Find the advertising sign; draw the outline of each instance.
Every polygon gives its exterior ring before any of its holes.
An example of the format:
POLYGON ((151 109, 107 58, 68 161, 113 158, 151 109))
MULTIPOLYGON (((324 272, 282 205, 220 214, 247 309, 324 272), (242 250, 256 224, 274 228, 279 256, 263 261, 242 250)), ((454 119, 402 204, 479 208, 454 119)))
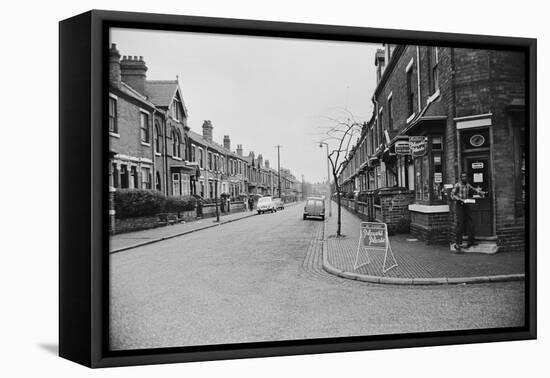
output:
POLYGON ((417 157, 425 155, 427 148, 427 138, 423 136, 412 136, 409 138, 410 144, 410 148, 412 157, 417 157))
POLYGON ((399 155, 410 155, 411 153, 409 140, 397 140, 395 144, 395 153, 399 155))
POLYGON ((361 233, 363 238, 363 242, 364 246, 371 248, 377 248, 385 250, 388 236, 387 233, 386 225, 383 223, 365 222, 361 224, 361 233))
POLYGON ((390 245, 386 223, 368 222, 361 222, 359 240, 354 266, 354 270, 371 263, 369 253, 382 252, 384 253, 382 268, 384 274, 393 268, 397 267, 398 265, 390 245))

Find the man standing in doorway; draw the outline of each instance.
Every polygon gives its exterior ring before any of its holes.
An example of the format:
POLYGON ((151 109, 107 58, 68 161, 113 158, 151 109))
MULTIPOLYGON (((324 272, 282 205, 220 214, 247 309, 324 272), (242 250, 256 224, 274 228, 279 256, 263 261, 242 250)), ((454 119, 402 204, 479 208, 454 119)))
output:
POLYGON ((469 183, 467 174, 463 172, 460 176, 460 181, 456 183, 451 193, 451 197, 455 202, 457 222, 456 229, 456 242, 454 248, 457 253, 462 253, 463 232, 466 230, 468 237, 468 241, 467 248, 476 244, 471 213, 471 210, 467 202, 470 191, 473 191, 483 196, 487 194, 478 188, 475 188, 469 183))

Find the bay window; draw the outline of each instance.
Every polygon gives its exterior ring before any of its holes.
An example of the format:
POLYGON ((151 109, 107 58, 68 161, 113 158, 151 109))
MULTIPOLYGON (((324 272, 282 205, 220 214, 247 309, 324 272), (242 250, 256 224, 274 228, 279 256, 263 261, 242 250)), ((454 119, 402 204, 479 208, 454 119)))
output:
POLYGON ((438 203, 443 202, 443 196, 444 166, 443 161, 444 157, 443 144, 443 139, 441 135, 428 136, 426 142, 426 151, 423 156, 414 157, 414 177, 415 197, 417 202, 428 203, 438 203))

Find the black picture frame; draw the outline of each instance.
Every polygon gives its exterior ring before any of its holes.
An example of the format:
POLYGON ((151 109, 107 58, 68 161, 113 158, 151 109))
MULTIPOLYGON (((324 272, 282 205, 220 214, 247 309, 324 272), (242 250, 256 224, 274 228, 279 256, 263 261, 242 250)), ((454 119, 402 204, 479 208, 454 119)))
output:
POLYGON ((199 17, 92 10, 59 23, 59 78, 60 155, 59 294, 59 356, 89 367, 101 367, 288 355, 489 342, 535 339, 537 327, 536 308, 536 39, 335 26, 199 17), (112 352, 107 349, 108 273, 107 265, 108 235, 108 187, 105 180, 108 138, 103 129, 106 124, 106 89, 108 85, 105 69, 108 65, 108 28, 120 27, 244 35, 366 42, 387 42, 411 44, 459 46, 519 50, 526 54, 526 90, 528 126, 527 162, 528 180, 526 230, 525 327, 336 338, 154 349, 112 352))

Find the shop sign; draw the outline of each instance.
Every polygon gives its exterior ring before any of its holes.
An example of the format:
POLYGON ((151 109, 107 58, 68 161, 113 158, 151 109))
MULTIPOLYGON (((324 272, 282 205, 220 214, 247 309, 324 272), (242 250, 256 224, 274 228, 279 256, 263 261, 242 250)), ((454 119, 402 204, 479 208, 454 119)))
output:
POLYGON ((395 144, 395 153, 398 155, 410 155, 411 153, 410 145, 410 141, 408 140, 397 140, 395 144))
POLYGON ((423 136, 412 136, 409 138, 410 144, 410 148, 412 157, 417 157, 425 155, 427 148, 427 138, 423 136))
POLYGON ((483 169, 484 165, 484 163, 482 162, 475 162, 471 164, 473 170, 474 169, 483 169))
POLYGON ((382 272, 385 273, 398 265, 391 247, 388 235, 387 224, 374 222, 361 222, 359 240, 354 266, 354 271, 363 266, 371 263, 370 254, 376 251, 384 251, 384 256, 382 268, 382 272))
POLYGON ((442 173, 440 172, 435 172, 434 175, 434 182, 437 183, 442 183, 442 173))

